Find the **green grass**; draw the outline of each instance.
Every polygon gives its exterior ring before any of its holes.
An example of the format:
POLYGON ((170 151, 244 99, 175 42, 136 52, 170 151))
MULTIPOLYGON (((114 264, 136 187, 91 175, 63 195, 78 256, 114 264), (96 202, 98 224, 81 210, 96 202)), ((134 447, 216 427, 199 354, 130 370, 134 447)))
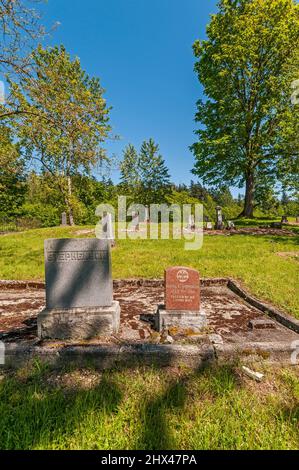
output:
POLYGON ((299 441, 298 419, 299 415, 299 377, 294 370, 276 371, 266 370, 266 380, 260 385, 245 379, 238 368, 225 367, 211 368, 196 372, 173 370, 167 372, 155 369, 143 369, 107 371, 101 374, 93 370, 52 372, 43 367, 36 366, 5 375, 0 382, 0 449, 183 449, 297 449, 299 441))
MULTIPOLYGON (((15 372, 0 371, 0 449, 7 449, 247 449, 299 449, 299 373, 296 368, 283 370, 264 368, 260 365, 254 368, 265 373, 265 379, 260 385, 243 376, 240 367, 216 366, 195 372, 184 369, 131 368, 100 373, 92 369, 53 371, 36 363, 15 372)), ((230 276, 241 280, 255 294, 284 308, 299 318, 299 264, 296 259, 277 256, 277 252, 299 252, 299 237, 286 237, 237 235, 232 237, 206 236, 201 251, 184 251, 184 241, 164 240, 118 240, 113 252, 113 278, 162 277, 164 268, 173 265, 184 265, 196 267, 203 277, 230 276)), ((60 238, 76 236, 77 227, 32 230, 0 237, 0 279, 44 279, 43 242, 45 238, 60 238)))
MULTIPOLYGON (((185 265, 198 269, 202 277, 217 277, 228 276, 242 281, 248 289, 260 298, 270 301, 299 318, 299 264, 295 257, 279 257, 276 252, 299 252, 299 234, 294 237, 236 235, 231 237, 219 236, 205 236, 203 249, 195 251, 184 251, 184 240, 118 240, 112 254, 114 278, 135 278, 142 277, 149 278, 162 277, 165 268, 174 265, 185 265)), ((0 236, 0 279, 44 279, 43 242, 46 238, 74 237, 78 228, 68 228, 38 229, 15 234, 0 236)))

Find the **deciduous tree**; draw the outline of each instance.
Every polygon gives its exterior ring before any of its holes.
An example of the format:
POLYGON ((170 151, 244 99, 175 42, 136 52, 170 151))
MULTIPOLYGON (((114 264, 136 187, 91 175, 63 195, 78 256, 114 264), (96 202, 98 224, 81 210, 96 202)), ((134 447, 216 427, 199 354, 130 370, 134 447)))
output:
POLYGON ((298 158, 298 104, 292 98, 292 83, 299 78, 299 6, 295 0, 221 0, 219 4, 219 12, 213 16, 207 30, 207 40, 194 42, 194 53, 197 60, 195 68, 206 95, 206 99, 199 100, 196 121, 202 125, 197 132, 198 140, 192 147, 196 160, 193 172, 202 178, 205 184, 246 186, 244 209, 242 215, 252 218, 257 180, 262 179, 272 184, 271 176, 278 178, 283 174, 294 172, 298 158))

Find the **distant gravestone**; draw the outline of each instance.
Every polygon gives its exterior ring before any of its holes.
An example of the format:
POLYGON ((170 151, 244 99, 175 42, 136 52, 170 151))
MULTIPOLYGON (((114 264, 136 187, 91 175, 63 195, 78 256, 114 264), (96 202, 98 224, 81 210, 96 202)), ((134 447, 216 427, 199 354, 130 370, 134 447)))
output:
POLYGON ((206 226, 207 230, 212 230, 213 228, 213 223, 211 222, 207 222, 206 226))
POLYGON ((194 230, 195 228, 195 219, 194 215, 190 214, 192 215, 189 215, 188 224, 188 229, 190 230, 194 230))
POLYGON ((106 213, 102 218, 102 228, 103 238, 109 240, 111 244, 111 246, 115 246, 115 240, 113 227, 112 214, 110 213, 106 213))
POLYGON ((133 230, 138 231, 139 231, 140 226, 139 225, 140 221, 139 223, 139 213, 137 212, 133 212, 132 215, 132 224, 133 230))
POLYGON ((150 218, 149 207, 146 206, 145 209, 145 220, 144 218, 145 223, 149 223, 150 222, 150 218))
POLYGON ((67 216, 66 212, 63 212, 61 215, 61 225, 63 226, 67 226, 67 216))
POLYGON ((4 365, 5 363, 5 343, 2 341, 0 341, 0 365, 4 365))
POLYGON ((165 272, 165 305, 159 305, 156 317, 156 326, 159 332, 174 326, 183 329, 190 329, 195 332, 199 332, 202 328, 206 326, 206 315, 200 309, 200 279, 198 271, 187 267, 170 267, 165 272))
POLYGON ((91 338, 98 335, 111 333, 118 330, 119 320, 119 303, 113 301, 113 287, 111 269, 110 245, 108 240, 88 239, 51 239, 45 241, 45 269, 46 291, 46 309, 38 315, 38 332, 40 338, 55 338, 59 339, 76 338, 91 338))
POLYGON ((219 206, 217 206, 216 209, 216 230, 222 230, 224 225, 223 222, 222 208, 219 206))
POLYGON ((282 216, 281 223, 284 224, 288 224, 288 220, 287 216, 283 215, 285 216, 282 216))

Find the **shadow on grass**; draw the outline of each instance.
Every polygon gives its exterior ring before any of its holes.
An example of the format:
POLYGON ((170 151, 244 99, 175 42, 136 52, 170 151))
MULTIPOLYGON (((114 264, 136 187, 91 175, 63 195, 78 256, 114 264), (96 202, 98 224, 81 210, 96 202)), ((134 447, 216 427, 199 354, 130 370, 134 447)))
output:
POLYGON ((217 365, 207 362, 196 370, 178 369, 166 369, 158 365, 138 367, 129 363, 99 373, 92 364, 83 367, 74 365, 64 368, 53 368, 35 361, 34 366, 7 372, 0 381, 0 449, 129 449, 162 450, 213 448, 232 449, 263 448, 267 449, 294 448, 298 438, 299 409, 297 396, 299 384, 298 380, 290 385, 287 405, 283 396, 265 401, 264 390, 261 396, 263 403, 259 403, 259 395, 245 387, 234 365, 217 365), (79 375, 81 382, 62 383, 60 379, 66 379, 72 374, 79 375), (99 379, 89 384, 91 374, 99 379), (197 415, 197 405, 202 411, 197 415), (254 436, 258 433, 258 441, 254 436))
MULTIPOLYGON (((94 430, 95 436, 88 443, 88 448, 98 449, 105 448, 105 436, 99 436, 99 443, 95 443, 99 422, 102 421, 100 428, 105 435, 105 424, 115 418, 124 399, 124 391, 115 378, 115 374, 130 372, 136 372, 129 365, 103 372, 99 383, 86 390, 75 385, 64 388, 48 380, 52 377, 62 377, 69 372, 81 372, 87 369, 73 367, 62 370, 53 370, 44 365, 39 366, 38 362, 34 367, 16 372, 10 371, 0 383, 0 412, 2 424, 0 430, 0 449, 70 448, 78 448, 85 438, 81 438, 85 431, 84 422, 94 430)), ((137 432, 132 438, 129 448, 154 450, 163 449, 176 449, 173 431, 167 417, 169 413, 183 414, 190 397, 190 388, 194 380, 200 380, 203 374, 212 373, 214 377, 209 392, 215 396, 224 394, 229 390, 238 387, 238 382, 232 367, 216 367, 208 364, 192 372, 185 372, 180 375, 174 374, 174 378, 169 377, 162 391, 141 395, 137 398, 140 402, 133 421, 137 419, 142 425, 136 426, 137 432)), ((148 369, 155 373, 161 371, 161 367, 153 366, 148 369)), ((106 436, 106 440, 114 442, 117 449, 117 438, 106 436)), ((127 421, 121 422, 121 426, 127 421)))

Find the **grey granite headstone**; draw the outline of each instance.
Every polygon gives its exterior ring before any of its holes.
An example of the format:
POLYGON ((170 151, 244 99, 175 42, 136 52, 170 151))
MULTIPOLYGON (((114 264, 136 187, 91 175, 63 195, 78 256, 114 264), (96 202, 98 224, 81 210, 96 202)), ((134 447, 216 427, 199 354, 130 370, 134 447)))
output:
POLYGON ((111 306, 113 298, 113 291, 110 250, 107 240, 89 239, 50 239, 45 241, 45 268, 46 290, 46 305, 48 309, 61 308, 96 307, 111 306))
POLYGON ((66 212, 63 212, 61 215, 61 225, 63 226, 67 226, 67 216, 66 212))
POLYGON ((45 267, 46 289, 46 309, 38 315, 38 334, 40 338, 71 339, 87 339, 102 335, 117 333, 119 326, 120 311, 119 303, 113 300, 113 287, 111 265, 110 244, 109 240, 89 239, 50 239, 45 241, 45 267))

